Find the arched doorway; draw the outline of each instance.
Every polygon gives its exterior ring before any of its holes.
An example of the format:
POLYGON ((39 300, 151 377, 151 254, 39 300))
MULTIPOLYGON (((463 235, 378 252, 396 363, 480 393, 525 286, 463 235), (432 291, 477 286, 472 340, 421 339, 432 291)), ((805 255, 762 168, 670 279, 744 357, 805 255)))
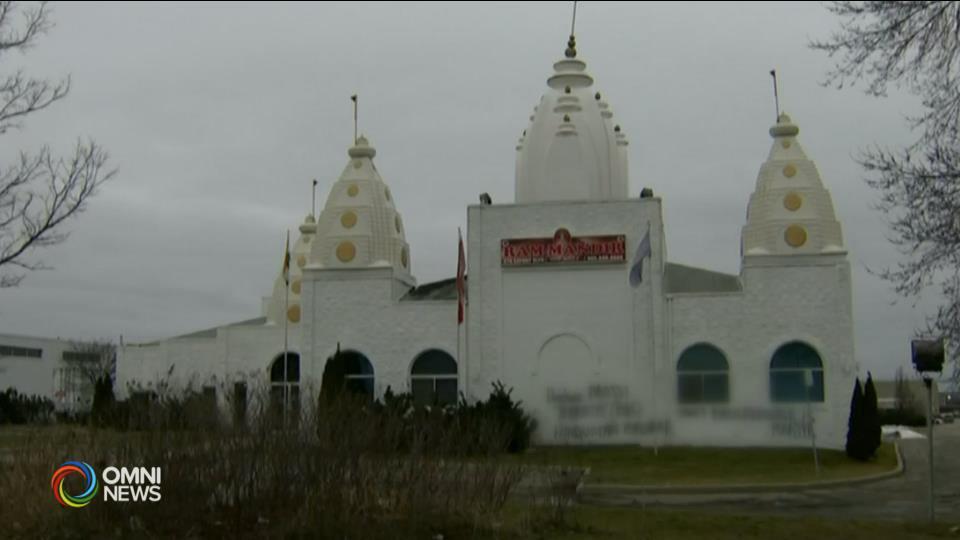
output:
POLYGON ((270 408, 273 418, 282 425, 299 421, 300 405, 300 357, 298 353, 288 351, 286 354, 280 353, 272 362, 270 368, 270 408))
POLYGON ((439 349, 428 349, 417 356, 411 366, 410 381, 410 388, 415 402, 419 405, 442 405, 455 404, 457 400, 457 363, 451 355, 439 349))

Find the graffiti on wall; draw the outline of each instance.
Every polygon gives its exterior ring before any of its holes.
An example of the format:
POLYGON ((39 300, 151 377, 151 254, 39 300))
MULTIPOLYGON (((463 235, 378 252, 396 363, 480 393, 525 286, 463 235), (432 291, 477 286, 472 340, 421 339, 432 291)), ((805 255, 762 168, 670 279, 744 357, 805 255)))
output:
POLYGON ((668 437, 676 428, 675 423, 694 422, 708 422, 713 425, 726 424, 736 426, 754 425, 761 429, 766 428, 772 438, 807 439, 811 437, 813 424, 809 410, 799 406, 770 406, 688 405, 679 407, 675 418, 646 411, 641 400, 632 395, 628 385, 610 384, 592 384, 581 388, 547 387, 546 392, 546 406, 555 422, 545 427, 552 432, 554 440, 572 442, 635 439, 639 437, 668 437))
POLYGON ((686 406, 680 408, 680 417, 690 419, 703 419, 715 422, 764 423, 769 425, 771 435, 776 437, 797 438, 810 438, 812 426, 810 414, 805 410, 801 411, 796 407, 733 406, 721 405, 714 406, 686 406))
POLYGON ((629 388, 625 385, 607 384, 593 384, 581 389, 546 388, 546 403, 552 410, 556 419, 556 423, 553 429, 553 437, 558 440, 572 441, 603 440, 650 435, 669 435, 672 429, 670 420, 665 418, 645 418, 642 403, 631 397, 629 388))

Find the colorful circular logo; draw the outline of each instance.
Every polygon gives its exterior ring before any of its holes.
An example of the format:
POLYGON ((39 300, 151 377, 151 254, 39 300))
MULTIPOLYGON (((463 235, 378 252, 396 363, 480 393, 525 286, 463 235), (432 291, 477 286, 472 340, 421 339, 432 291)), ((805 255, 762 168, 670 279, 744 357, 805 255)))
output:
POLYGON ((51 487, 57 502, 66 507, 79 508, 86 506, 94 499, 99 489, 99 485, 93 468, 85 462, 69 461, 64 463, 55 471, 51 480, 51 487), (78 495, 72 495, 65 492, 63 484, 65 479, 72 474, 79 474, 84 480, 83 492, 78 495))

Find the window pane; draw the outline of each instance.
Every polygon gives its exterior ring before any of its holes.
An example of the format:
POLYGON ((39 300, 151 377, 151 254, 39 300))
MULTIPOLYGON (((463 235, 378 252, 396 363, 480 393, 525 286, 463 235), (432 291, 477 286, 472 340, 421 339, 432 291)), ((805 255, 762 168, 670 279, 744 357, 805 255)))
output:
POLYGON ((813 386, 809 391, 809 397, 810 401, 819 402, 824 402, 824 376, 822 370, 812 370, 813 376, 813 386))
POLYGON ((793 342, 781 346, 774 354, 771 364, 771 368, 797 369, 802 368, 822 368, 822 363, 818 354, 809 346, 803 343, 797 342, 793 342))
POLYGON ((457 373, 457 368, 456 361, 447 353, 436 349, 432 349, 424 352, 419 355, 414 362, 411 368, 411 374, 416 375, 453 375, 457 373))
POLYGON ((436 390, 438 403, 444 405, 456 403, 458 398, 457 389, 457 379, 447 378, 449 379, 436 379, 436 390))
POLYGON ((367 357, 360 353, 353 351, 348 351, 340 353, 343 357, 345 373, 349 375, 373 375, 374 371, 372 365, 367 357))
POLYGON ((434 379, 430 378, 417 378, 411 380, 411 392, 412 392, 415 404, 423 406, 424 405, 430 405, 434 404, 434 379))
POLYGON ((291 354, 288 357, 288 365, 287 382, 300 382, 300 359, 299 355, 291 354))
POLYGON ((725 371, 729 368, 727 362, 722 352, 717 348, 707 344, 699 344, 687 348, 682 354, 678 362, 678 371, 725 371))
POLYGON ((728 380, 728 376, 725 372, 721 374, 707 374, 703 375, 703 402, 725 402, 729 400, 728 380))
POLYGON ((819 402, 824 401, 824 379, 822 370, 791 369, 789 370, 772 370, 770 375, 771 387, 771 397, 773 401, 782 402, 804 402, 808 401, 819 402), (812 372, 813 387, 807 389, 806 385, 806 372, 812 372))
POLYGON ((700 375, 688 374, 678 374, 678 398, 681 403, 696 403, 701 401, 702 397, 702 378, 700 375))
POLYGON ((270 378, 271 382, 284 382, 285 378, 287 382, 299 382, 300 378, 299 367, 299 354, 290 352, 286 356, 287 360, 286 365, 286 374, 284 368, 284 354, 282 353, 275 359, 271 367, 270 374, 270 378))

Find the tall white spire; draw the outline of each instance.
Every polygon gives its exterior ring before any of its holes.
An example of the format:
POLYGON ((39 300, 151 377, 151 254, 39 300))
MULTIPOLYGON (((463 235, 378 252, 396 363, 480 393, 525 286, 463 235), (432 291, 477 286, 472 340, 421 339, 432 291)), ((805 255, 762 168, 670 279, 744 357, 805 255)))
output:
POLYGON ((831 196, 823 184, 816 166, 806 155, 797 139, 799 129, 786 114, 781 114, 777 122, 769 131, 774 140, 767 159, 760 168, 755 191, 751 196, 748 208, 747 222, 742 232, 742 254, 746 257, 754 256, 835 253, 844 252, 841 228, 835 214, 831 196))
POLYGON ((548 89, 530 117, 530 123, 517 145, 515 197, 517 203, 563 200, 601 200, 624 199, 628 196, 626 149, 627 141, 621 130, 616 130, 609 106, 593 87, 594 79, 586 72, 586 63, 577 58, 575 38, 571 34, 564 58, 554 63, 554 72, 547 80, 548 89))

